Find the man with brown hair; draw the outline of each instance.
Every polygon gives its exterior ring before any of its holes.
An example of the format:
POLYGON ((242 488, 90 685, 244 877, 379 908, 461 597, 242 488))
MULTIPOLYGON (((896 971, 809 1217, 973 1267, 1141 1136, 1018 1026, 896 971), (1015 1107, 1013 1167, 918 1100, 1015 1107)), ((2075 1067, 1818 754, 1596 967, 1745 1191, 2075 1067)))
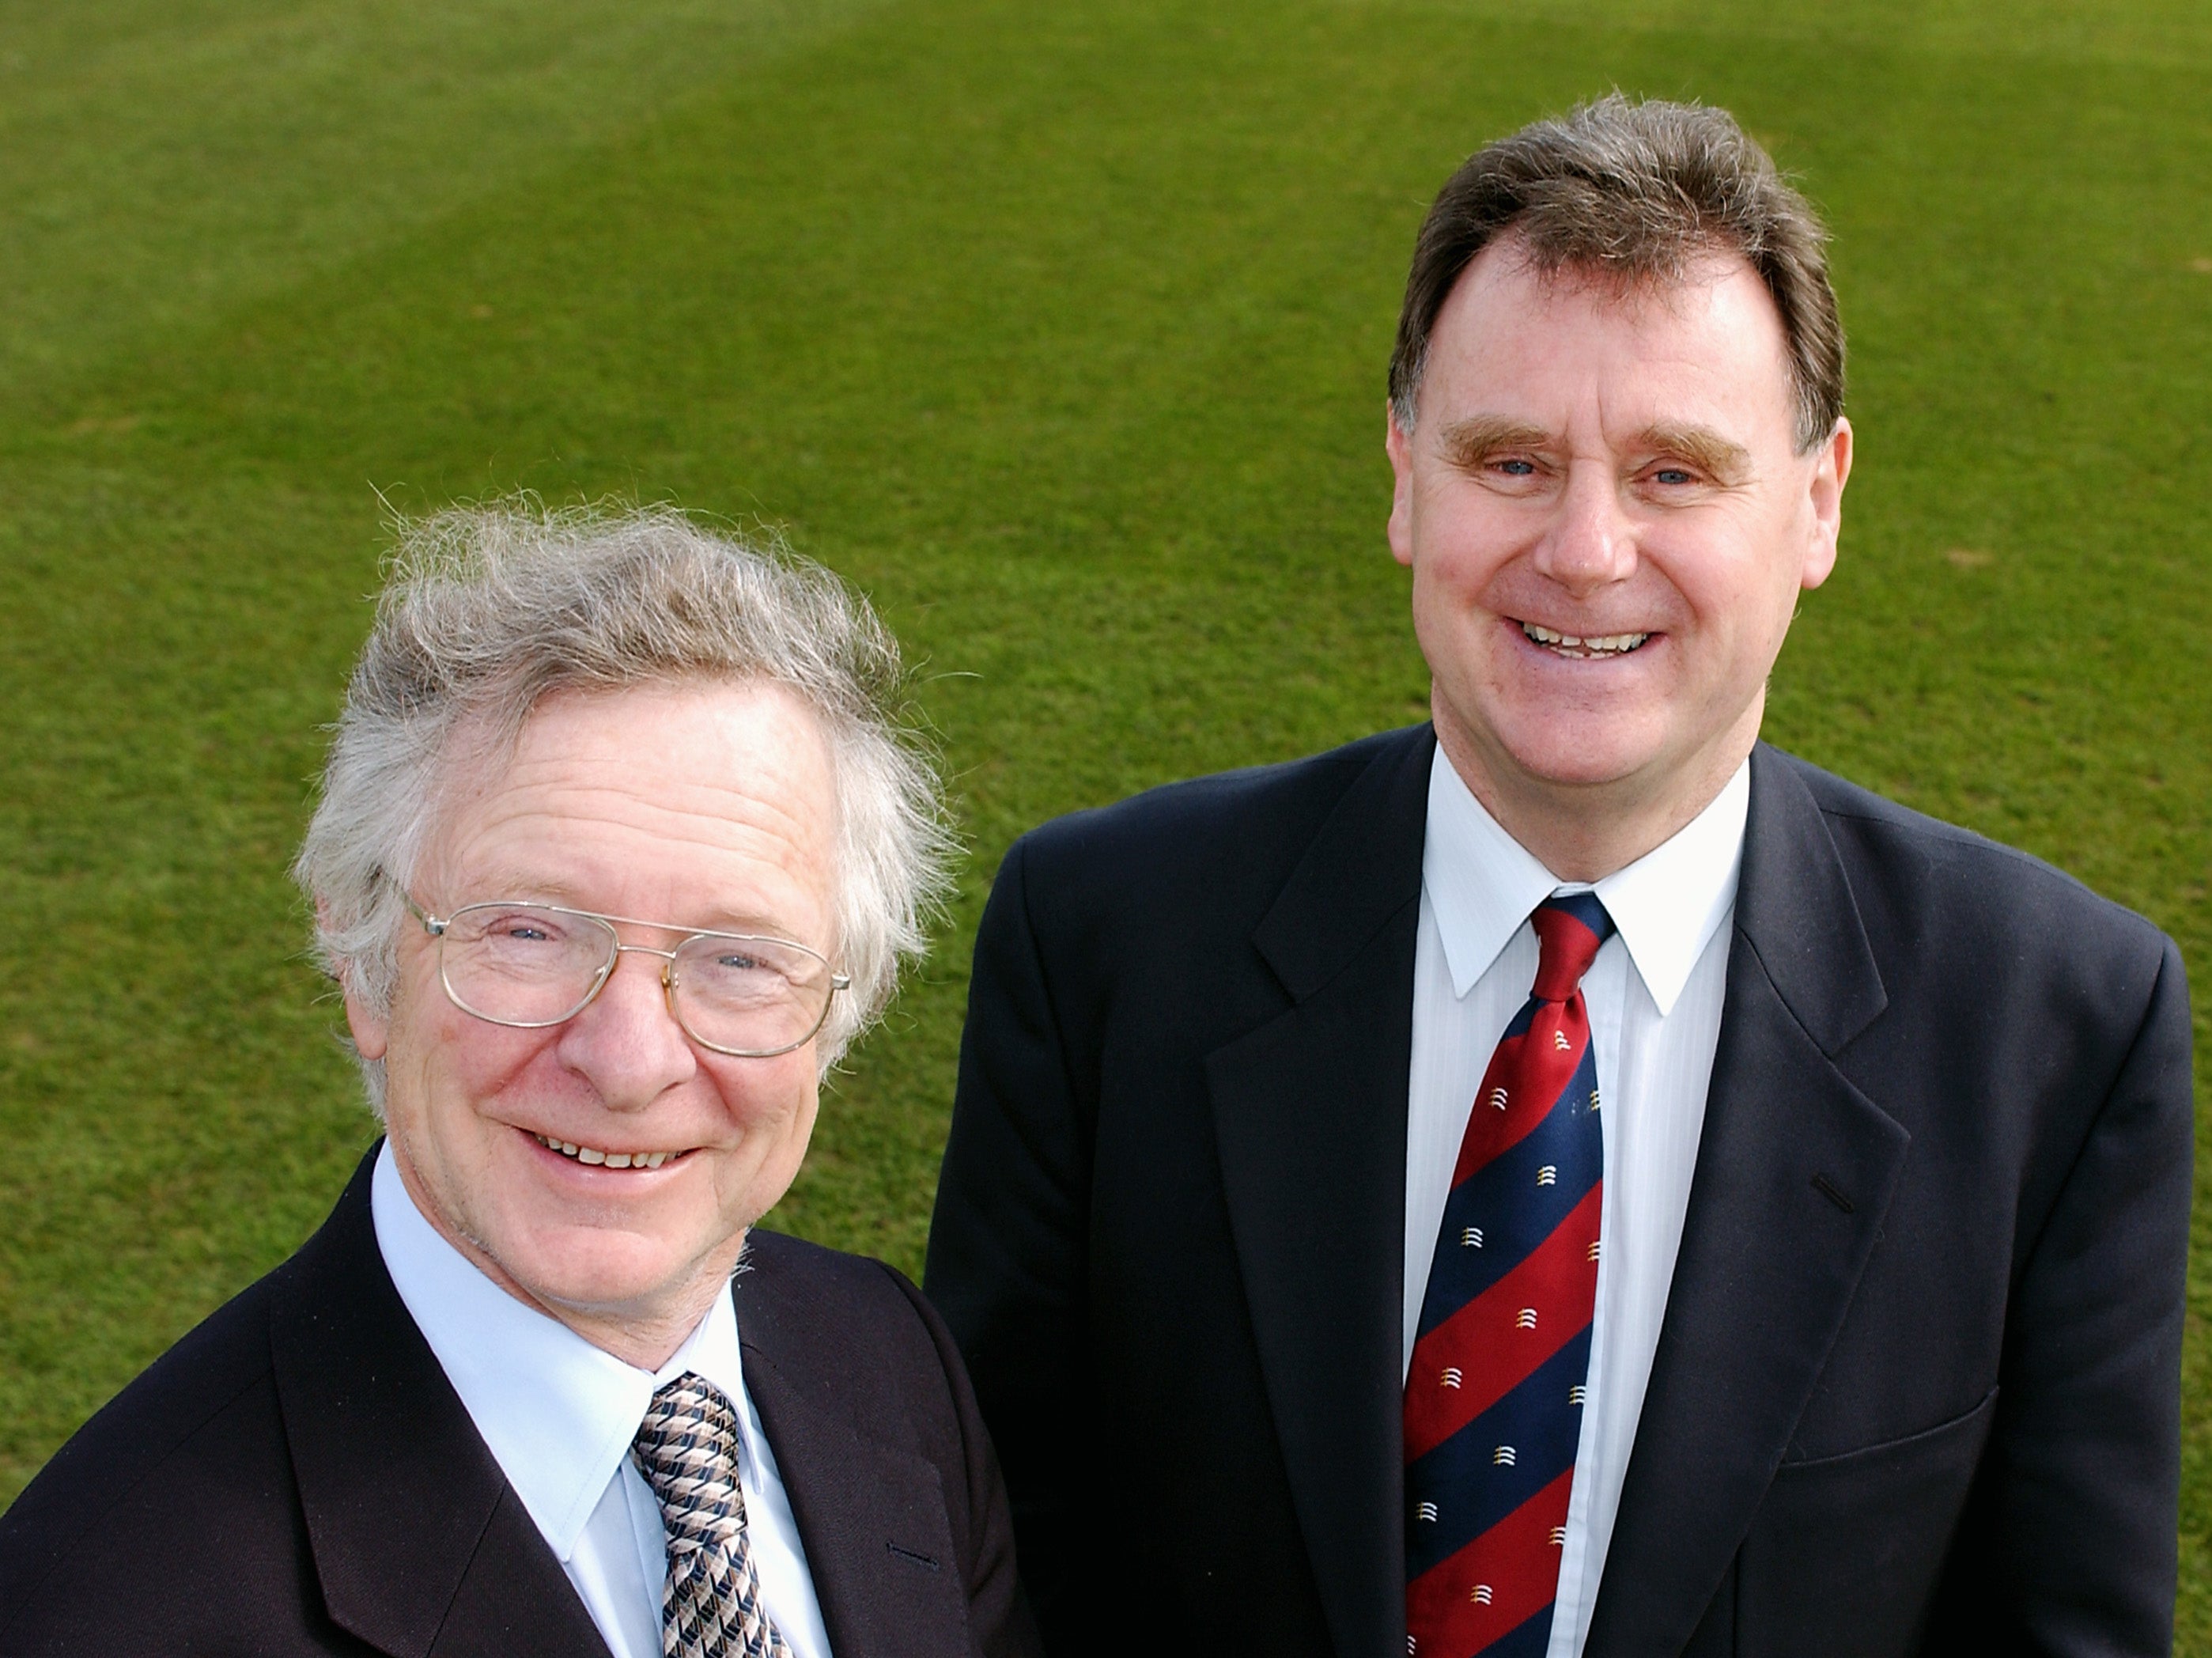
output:
POLYGON ((2187 1000, 2179 953, 2153 928, 2029 857, 1907 812, 1758 742, 1765 686, 1799 598, 1832 572, 1851 456, 1839 328, 1816 216, 1724 112, 1613 96, 1486 148, 1447 184, 1420 232, 1389 380, 1390 546, 1412 571, 1413 623, 1433 675, 1432 721, 1291 765, 1178 785, 1040 828, 1008 853, 983 923, 927 1283, 963 1346, 1007 1472, 1023 1561, 1053 1649, 1394 1655, 2165 1651, 2174 1593, 2179 1367, 2192 1139, 2187 1000))

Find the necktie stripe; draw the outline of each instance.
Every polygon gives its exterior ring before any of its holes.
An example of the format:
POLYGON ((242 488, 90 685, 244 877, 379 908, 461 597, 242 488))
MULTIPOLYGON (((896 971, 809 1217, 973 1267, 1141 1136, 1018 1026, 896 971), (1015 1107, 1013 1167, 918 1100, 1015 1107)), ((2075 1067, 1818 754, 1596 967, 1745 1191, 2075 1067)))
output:
POLYGON ((1569 1505, 1571 1471, 1558 1476, 1474 1541, 1408 1583, 1409 1626, 1419 1631, 1417 1658, 1430 1658, 1435 1653, 1476 1654, 1541 1613, 1548 1637, 1548 1611, 1555 1594, 1558 1549, 1550 1540, 1554 1528, 1565 1524, 1569 1505), (1530 1557, 1553 1561, 1548 1578, 1518 1568, 1520 1561, 1530 1557), (1489 1590, 1486 1599, 1476 1595, 1477 1588, 1489 1590))
POLYGON ((1409 1482, 1439 1496, 1416 1514, 1407 1530, 1407 1574, 1414 1578, 1473 1541, 1573 1465, 1579 1436, 1581 1407, 1562 1411, 1553 1409, 1584 1383, 1590 1350, 1590 1331, 1585 1328, 1504 1398, 1417 1460, 1408 1472, 1409 1482), (1515 1448, 1514 1463, 1502 1466, 1496 1459, 1500 1446, 1515 1448))
POLYGON ((1462 1183, 1546 1121, 1553 1106, 1568 1089, 1588 1049, 1587 1020, 1546 1017, 1536 1028, 1502 1039, 1483 1080, 1454 1171, 1454 1186, 1462 1183), (1558 1039, 1563 1034, 1570 1045, 1561 1048, 1558 1039), (1501 1111, 1496 1102, 1502 1094, 1506 1103, 1501 1111))
POLYGON ((663 1658, 790 1658, 789 1648, 766 1613, 746 1534, 736 1413, 728 1399, 704 1379, 688 1372, 655 1392, 634 1442, 633 1456, 659 1503, 666 1536, 667 1568, 662 1600, 663 1658))
POLYGON ((1417 1658, 1540 1658, 1549 1640, 1587 1388, 1602 1221, 1604 1142, 1589 1017, 1580 984, 1613 925, 1594 893, 1549 899, 1530 917, 1540 949, 1532 993, 1496 1045, 1463 1134, 1425 1294, 1404 1400, 1409 1651, 1417 1658))
POLYGON ((1440 1235, 1448 1242, 1437 1252, 1419 1332, 1425 1335, 1458 1306, 1482 1293, 1548 1237, 1602 1176, 1602 1147, 1577 1119, 1589 1108, 1583 1102, 1595 1088, 1595 1064, 1587 1059, 1571 1087, 1583 1091, 1571 1111, 1554 1110, 1539 1128, 1454 1188, 1447 1199, 1440 1235), (1541 1179, 1547 1167, 1553 1172, 1550 1180, 1541 1179))
POLYGON ((1418 1459, 1506 1394, 1590 1324, 1599 1263, 1589 1258, 1589 1244, 1598 1238, 1601 1192, 1595 1187, 1541 1246, 1500 1280, 1417 1341, 1407 1384, 1404 1436, 1409 1459, 1418 1459), (1524 1327, 1522 1314, 1528 1308, 1537 1312, 1533 1325, 1524 1327))
POLYGON ((1545 1658, 1549 1649, 1553 1607, 1548 1604, 1508 1632, 1491 1641, 1481 1649, 1481 1658, 1545 1658))

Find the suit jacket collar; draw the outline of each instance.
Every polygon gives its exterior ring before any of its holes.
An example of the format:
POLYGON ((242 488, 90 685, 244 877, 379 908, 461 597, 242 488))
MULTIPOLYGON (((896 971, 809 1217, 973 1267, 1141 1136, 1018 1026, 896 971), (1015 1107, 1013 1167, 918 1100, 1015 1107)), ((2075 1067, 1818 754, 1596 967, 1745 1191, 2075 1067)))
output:
POLYGON ((1390 734, 1378 743, 1372 759, 1328 815, 1254 935, 1255 946, 1291 995, 1300 1002, 1314 995, 1346 966, 1419 895, 1430 763, 1436 747, 1433 728, 1425 724, 1390 734))
POLYGON ((1411 1051, 1410 1009, 1432 730, 1425 726, 1388 737, 1325 820, 1254 936, 1254 945, 1292 1002, 1285 1013, 1207 1056, 1206 1067, 1229 1213, 1267 1393, 1312 1570, 1338 1651, 1401 1650, 1404 1642, 1401 1365, 1406 1125, 1411 1051))
POLYGON ((362 1161, 329 1220, 290 1263, 271 1314, 271 1359, 310 1545, 328 1614, 343 1628, 395 1658, 501 1650, 566 1658, 605 1658, 606 1648, 572 1585, 500 1470, 393 1288, 376 1243, 369 1206, 374 1149, 362 1161))
MULTIPOLYGON (((605 1644, 562 1569, 483 1442, 392 1285, 376 1241, 370 1204, 373 1148, 325 1225, 289 1265, 271 1321, 272 1362, 315 1568, 332 1621, 393 1658, 512 1651, 541 1658, 606 1658, 605 1644)), ((937 1467, 919 1454, 878 1442, 835 1406, 848 1352, 825 1345, 806 1316, 805 1289, 777 1267, 776 1241, 760 1237, 738 1281, 746 1390, 762 1417, 799 1531, 834 1652, 968 1651, 967 1604, 937 1467)))
POLYGON ((850 1389, 841 1374, 856 1360, 848 1345, 822 1340, 809 1288, 780 1266, 781 1240, 757 1232, 735 1286, 748 1391, 761 1417, 799 1527, 831 1650, 840 1654, 970 1651, 967 1594, 937 1466, 923 1456, 877 1439, 836 1402, 850 1389))
POLYGON ((1883 1219, 1908 1149, 1910 1135, 1836 1068, 1835 1055, 1882 1012, 1887 999, 1842 861, 1796 763, 1763 745, 1753 753, 1751 802, 1723 1019, 1685 1226, 1666 1313, 1584 1651, 1589 1658, 1678 1652, 1694 1631, 1772 1478, 1842 1323, 1883 1219))

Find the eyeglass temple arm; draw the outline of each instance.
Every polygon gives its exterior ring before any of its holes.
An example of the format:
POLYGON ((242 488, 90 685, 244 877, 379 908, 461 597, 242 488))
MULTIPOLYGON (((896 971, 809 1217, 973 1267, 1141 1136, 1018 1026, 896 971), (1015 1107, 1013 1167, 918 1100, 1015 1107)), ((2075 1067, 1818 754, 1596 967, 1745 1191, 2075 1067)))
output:
POLYGON ((375 870, 375 876, 387 882, 401 899, 410 915, 433 936, 442 936, 448 925, 448 921, 433 917, 420 907, 405 887, 380 867, 375 870))

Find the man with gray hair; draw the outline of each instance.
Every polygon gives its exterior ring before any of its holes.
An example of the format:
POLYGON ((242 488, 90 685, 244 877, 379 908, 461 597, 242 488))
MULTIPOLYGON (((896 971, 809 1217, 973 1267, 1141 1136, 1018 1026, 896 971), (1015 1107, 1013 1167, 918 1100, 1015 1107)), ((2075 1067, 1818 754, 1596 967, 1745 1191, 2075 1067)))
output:
POLYGON ((600 515, 459 511, 408 529, 346 700, 297 870, 386 1137, 300 1253, 209 1319, 83 1428, 0 1521, 0 1652, 790 1657, 1023 1655, 1032 1648, 997 1466, 950 1338, 910 1283, 888 1268, 754 1229, 799 1169, 826 1070, 884 1006, 945 877, 949 844, 934 770, 906 733, 897 650, 861 600, 819 567, 702 533, 671 509, 600 515))
POLYGON ((1431 722, 1291 765, 1179 785, 1040 828, 1009 851, 983 920, 926 1283, 961 1341, 1006 1467, 1025 1570, 1050 1652, 1266 1652, 1273 1658, 1611 1658, 1662 1654, 2164 1653, 2175 1593, 2179 1362, 2193 1119, 2182 962, 2157 930, 2033 859, 1901 809, 1758 742, 1765 685, 1798 601, 1832 571, 1852 452, 1837 310, 1814 212, 1723 111, 1613 97, 1492 143, 1444 186, 1419 235, 1389 378, 1389 547, 1411 570, 1413 623, 1432 674, 1431 722))

